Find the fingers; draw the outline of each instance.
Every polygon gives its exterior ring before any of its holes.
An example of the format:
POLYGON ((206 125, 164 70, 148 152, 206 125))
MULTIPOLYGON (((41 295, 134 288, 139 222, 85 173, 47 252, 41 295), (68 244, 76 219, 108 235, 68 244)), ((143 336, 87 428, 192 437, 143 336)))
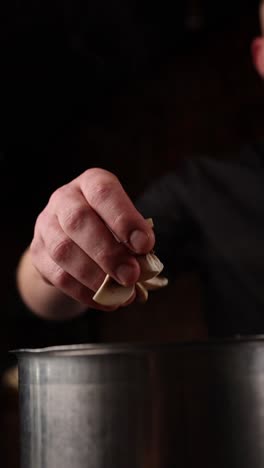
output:
POLYGON ((153 248, 155 240, 152 227, 141 215, 136 209, 115 176, 107 171, 100 169, 90 169, 69 183, 60 188, 53 193, 47 205, 37 219, 31 249, 33 264, 43 278, 55 287, 76 300, 102 310, 109 310, 114 309, 96 304, 92 298, 104 280, 105 276, 108 275, 124 286, 134 285, 139 278, 141 269, 135 254, 143 254, 148 252, 153 248))
MULTIPOLYGON (((81 193, 70 186, 63 189, 63 203, 56 203, 57 232, 53 233, 55 221, 49 228, 49 237, 50 239, 48 247, 51 252, 52 258, 62 266, 65 259, 68 264, 74 260, 79 263, 80 268, 85 270, 85 263, 89 263, 97 265, 105 272, 122 284, 131 284, 135 282, 139 274, 140 270, 139 266, 136 260, 129 250, 122 244, 116 240, 112 233, 89 205, 83 197, 81 193), (79 246, 80 250, 75 258, 76 247, 71 246, 71 241, 77 246, 79 246), (70 252, 71 258, 68 259, 65 251, 67 248, 70 252)), ((86 271, 86 276, 91 272, 86 271)))
POLYGON ((155 240, 153 230, 149 224, 136 209, 116 177, 107 171, 100 169, 90 169, 80 176, 80 188, 85 198, 93 210, 97 213, 118 239, 129 247, 135 252, 144 254, 148 252, 153 248, 155 240))
POLYGON ((32 257, 34 261, 34 266, 42 277, 44 281, 63 292, 63 293, 76 301, 86 305, 92 308, 104 311, 111 311, 116 310, 117 307, 105 306, 96 304, 92 299, 94 292, 72 276, 51 259, 41 242, 37 244, 33 242, 32 243, 30 248, 32 257), (41 256, 38 255, 39 250, 41 250, 41 256))
POLYGON ((79 282, 93 291, 95 291, 103 281, 105 275, 101 268, 89 257, 85 253, 80 247, 69 238, 61 228, 56 217, 54 215, 49 217, 49 223, 41 222, 38 234, 44 250, 54 263, 58 265, 62 269, 69 274, 79 282))

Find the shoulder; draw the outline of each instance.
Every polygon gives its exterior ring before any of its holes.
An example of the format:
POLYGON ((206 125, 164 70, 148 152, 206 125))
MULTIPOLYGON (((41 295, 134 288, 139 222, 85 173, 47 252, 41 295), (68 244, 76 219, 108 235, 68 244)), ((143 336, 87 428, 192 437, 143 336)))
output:
POLYGON ((207 200, 208 196, 213 194, 217 197, 221 197, 225 193, 231 194, 235 191, 244 191, 245 185, 256 185, 260 174, 260 167, 264 167, 264 157, 262 156, 261 147, 254 145, 243 147, 236 153, 217 155, 197 155, 181 159, 173 169, 165 172, 159 177, 151 181, 139 198, 141 206, 155 205, 163 210, 165 205, 170 207, 192 205, 196 204, 198 201, 207 200))
POLYGON ((195 186, 197 182, 200 185, 203 181, 203 187, 211 186, 211 184, 216 184, 222 181, 228 185, 231 181, 253 177, 259 173, 260 168, 264 169, 264 145, 255 143, 242 146, 238 151, 217 155, 207 156, 209 155, 199 155, 184 159, 179 166, 172 177, 178 177, 190 186, 195 186))

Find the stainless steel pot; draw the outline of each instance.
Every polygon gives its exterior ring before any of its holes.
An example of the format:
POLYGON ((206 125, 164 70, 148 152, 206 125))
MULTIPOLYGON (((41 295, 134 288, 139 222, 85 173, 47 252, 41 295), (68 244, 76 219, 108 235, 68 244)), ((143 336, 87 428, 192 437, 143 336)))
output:
POLYGON ((82 345, 15 351, 18 359, 21 432, 21 456, 22 468, 231 468, 264 468, 264 337, 208 342, 163 344, 114 344, 82 345))

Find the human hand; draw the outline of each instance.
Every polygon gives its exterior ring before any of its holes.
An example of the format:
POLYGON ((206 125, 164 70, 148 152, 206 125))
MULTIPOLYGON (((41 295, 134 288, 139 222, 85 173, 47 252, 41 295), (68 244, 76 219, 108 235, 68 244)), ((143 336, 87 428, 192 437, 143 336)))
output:
POLYGON ((45 281, 77 301, 93 308, 104 310, 115 309, 115 306, 109 307, 101 305, 93 301, 93 296, 108 275, 124 286, 128 286, 136 283, 140 275, 140 266, 135 255, 144 255, 151 251, 155 242, 153 230, 151 226, 141 215, 134 206, 115 175, 103 169, 94 168, 86 171, 72 181, 56 190, 51 196, 46 206, 37 218, 34 231, 34 235, 30 248, 30 252, 33 265, 45 281))

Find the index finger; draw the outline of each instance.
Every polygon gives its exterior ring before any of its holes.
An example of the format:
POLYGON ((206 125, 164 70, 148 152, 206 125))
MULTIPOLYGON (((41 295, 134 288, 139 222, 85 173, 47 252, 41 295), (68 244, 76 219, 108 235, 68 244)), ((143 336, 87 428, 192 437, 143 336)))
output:
POLYGON ((135 207, 116 176, 108 171, 98 168, 94 168, 88 170, 80 176, 80 187, 84 196, 91 207, 100 217, 109 228, 117 239, 121 242, 125 244, 136 253, 141 254, 147 253, 153 248, 155 241, 155 237, 151 226, 138 211, 135 207))

